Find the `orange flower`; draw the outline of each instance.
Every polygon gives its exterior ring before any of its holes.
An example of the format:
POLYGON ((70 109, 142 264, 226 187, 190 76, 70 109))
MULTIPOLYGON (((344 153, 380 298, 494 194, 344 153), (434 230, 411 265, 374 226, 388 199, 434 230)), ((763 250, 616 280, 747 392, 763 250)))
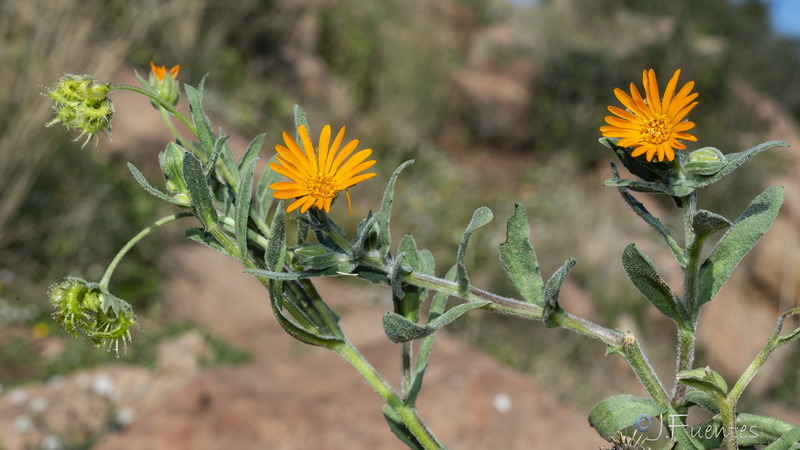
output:
POLYGON ((686 132, 696 125, 692 122, 683 120, 686 116, 699 102, 692 102, 699 94, 690 92, 694 86, 694 81, 687 82, 675 95, 680 71, 677 69, 668 83, 662 100, 659 96, 659 90, 654 70, 650 69, 643 72, 643 82, 645 94, 644 99, 635 85, 631 83, 630 88, 631 96, 616 87, 614 92, 618 100, 627 108, 626 110, 611 105, 607 109, 616 116, 606 116, 605 121, 610 125, 599 128, 604 137, 621 138, 617 145, 634 149, 631 154, 634 158, 645 153, 647 161, 652 161, 657 154, 659 162, 666 158, 669 162, 674 159, 674 149, 683 149, 687 147, 678 140, 697 141, 696 137, 686 132))
MULTIPOLYGON (((165 66, 157 66, 151 61, 150 63, 151 71, 156 77, 159 82, 163 82, 166 76, 167 70, 165 66)), ((180 65, 174 65, 169 71, 173 79, 177 79, 178 74, 180 69, 180 65)))
POLYGON ((273 183, 270 187, 274 191, 274 197, 280 199, 297 199, 287 207, 287 213, 299 208, 303 214, 312 206, 329 212, 332 201, 344 189, 352 216, 352 205, 348 189, 357 184, 376 175, 375 173, 361 173, 375 164, 375 160, 364 161, 373 153, 371 149, 361 150, 348 159, 358 145, 359 140, 353 140, 346 144, 339 153, 339 148, 344 138, 345 128, 343 126, 331 144, 331 127, 327 124, 320 134, 318 150, 315 151, 306 126, 300 125, 298 129, 302 144, 302 149, 290 134, 283 131, 283 138, 286 145, 276 145, 278 163, 271 163, 269 167, 288 178, 292 181, 273 183))

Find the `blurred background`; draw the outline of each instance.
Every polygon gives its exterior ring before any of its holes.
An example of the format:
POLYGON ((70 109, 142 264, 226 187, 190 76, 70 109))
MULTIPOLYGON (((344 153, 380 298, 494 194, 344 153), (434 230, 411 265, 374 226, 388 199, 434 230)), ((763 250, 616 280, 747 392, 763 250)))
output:
MULTIPOLYGON (((579 261, 564 289, 564 308, 612 327, 636 331, 662 377, 671 378, 674 347, 673 326, 642 299, 623 272, 618 258, 629 241, 646 248, 672 286, 680 286, 678 269, 668 251, 602 181, 610 177, 611 153, 597 142, 608 104, 617 104, 612 88, 641 83, 641 70, 655 68, 663 85, 675 69, 682 68, 681 83, 694 79, 700 103, 691 115, 699 141, 688 147, 714 146, 726 152, 741 151, 766 140, 785 139, 795 148, 768 152, 701 194, 701 206, 735 219, 757 193, 773 183, 786 185, 787 204, 770 233, 737 271, 730 285, 704 313, 697 364, 709 364, 733 381, 765 341, 781 312, 800 305, 800 210, 797 186, 800 104, 800 18, 796 1, 722 0, 549 0, 508 2, 503 0, 390 0, 372 3, 355 0, 243 0, 238 2, 129 0, 0 0, 0 387, 6 396, 17 388, 116 361, 113 355, 67 335, 48 317, 47 288, 69 274, 97 281, 115 252, 136 232, 170 209, 141 191, 123 163, 133 161, 154 181, 159 179, 156 155, 170 138, 147 102, 115 91, 114 137, 81 148, 74 135, 58 127, 44 128, 53 113, 42 87, 54 84, 59 73, 88 73, 106 81, 135 83, 133 70, 146 75, 150 63, 181 66, 179 81, 195 84, 207 73, 206 102, 214 122, 243 143, 262 131, 268 134, 262 158, 269 159, 282 131, 292 128, 292 105, 305 108, 312 128, 348 126, 347 136, 374 150, 379 177, 353 189, 354 218, 339 206, 334 214, 343 226, 351 227, 380 201, 382 186, 397 165, 412 158, 417 160, 400 178, 395 201, 394 233, 413 233, 419 245, 433 250, 440 275, 454 262, 457 245, 474 208, 489 206, 497 219, 471 237, 468 263, 474 285, 515 297, 495 253, 516 202, 527 207, 535 247, 546 276, 571 255, 579 261)), ((597 366, 603 347, 569 333, 499 315, 471 314, 452 325, 450 334, 546 387, 564 404, 582 411, 636 379, 597 366)), ((138 333, 120 361, 146 367, 152 364, 158 343, 188 328, 187 320, 163 314, 164 249, 183 238, 179 227, 145 239, 116 271, 111 290, 135 305, 147 333, 138 333)), ((800 421, 800 346, 781 348, 742 401, 744 409, 800 421)), ((213 349, 208 365, 244 364, 248 353, 201 329, 213 349)), ((647 206, 680 236, 681 222, 668 198, 646 198, 647 206)), ((66 448, 89 448, 112 426, 59 440, 66 448)), ((26 446, 46 445, 31 437, 26 446)))

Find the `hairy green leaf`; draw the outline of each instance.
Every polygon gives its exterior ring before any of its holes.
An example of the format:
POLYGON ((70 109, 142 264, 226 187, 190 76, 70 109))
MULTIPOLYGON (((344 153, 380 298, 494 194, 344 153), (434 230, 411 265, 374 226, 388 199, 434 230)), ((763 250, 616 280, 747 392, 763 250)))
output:
POLYGON ((561 288, 566 277, 576 263, 575 258, 568 258, 565 262, 549 279, 545 287, 544 294, 545 302, 543 306, 543 320, 546 327, 551 328, 556 328, 558 324, 552 323, 551 316, 558 307, 558 301, 561 288))
POLYGON ((593 407, 588 418, 590 425, 595 428, 602 437, 609 440, 620 430, 633 426, 641 428, 648 427, 653 417, 659 416, 667 412, 667 407, 659 405, 648 399, 627 394, 623 394, 606 398, 593 407))
POLYGON ((683 303, 665 281, 660 277, 657 269, 646 253, 635 244, 631 243, 625 249, 622 256, 622 262, 624 269, 633 283, 646 299, 663 314, 680 324, 689 323, 689 315, 683 303))
POLYGON ((509 279, 526 302, 544 305, 544 286, 536 254, 529 240, 530 229, 525 208, 516 203, 514 213, 507 223, 506 240, 499 247, 501 263, 509 279))
POLYGON ((693 188, 699 188, 707 186, 717 181, 726 176, 742 165, 751 157, 766 150, 777 147, 788 147, 788 143, 781 141, 770 141, 758 145, 746 151, 724 155, 724 165, 714 172, 708 175, 691 171, 687 171, 686 176, 686 183, 693 188))
POLYGON ((699 273, 699 284, 697 300, 697 307, 713 299, 739 263, 771 225, 777 215, 783 200, 783 187, 773 186, 757 196, 716 245, 700 268, 699 273))
POLYGON ((385 262, 389 255, 391 247, 391 241, 390 226, 391 212, 396 181, 401 171, 414 162, 414 160, 409 160, 400 165, 392 174, 385 190, 379 213, 379 218, 377 222, 378 232, 378 244, 381 257, 385 262))
POLYGON ((156 197, 160 199, 174 204, 178 204, 175 200, 166 194, 155 188, 150 184, 138 168, 136 168, 132 163, 127 163, 128 167, 135 179, 145 190, 147 192, 156 197))
POLYGON ((692 218, 692 226, 699 242, 707 237, 719 231, 729 227, 733 224, 729 220, 722 216, 706 210, 698 210, 692 218))
POLYGON ((248 255, 247 240, 248 222, 251 204, 252 195, 253 173, 258 158, 250 160, 240 173, 241 177, 241 181, 236 199, 235 220, 235 228, 240 260, 245 261, 248 255))
POLYGON ((678 372, 677 377, 678 382, 692 387, 699 390, 707 392, 720 398, 724 398, 727 394, 728 390, 727 384, 722 376, 708 367, 678 372))
POLYGON ((190 116, 197 131, 197 136, 200 141, 203 152, 206 156, 210 156, 214 149, 216 139, 213 134, 211 124, 205 113, 203 105, 203 93, 204 85, 207 75, 201 79, 197 89, 187 84, 183 85, 186 93, 190 109, 190 116))
POLYGON ((493 217, 491 210, 486 207, 479 207, 474 213, 462 237, 458 250, 456 264, 457 269, 456 276, 456 281, 458 285, 460 295, 465 296, 469 288, 469 280, 465 265, 466 248, 471 234, 477 229, 485 225, 491 221, 493 217))
POLYGON ((217 228, 217 215, 213 205, 206 178, 204 175, 200 161, 190 153, 186 152, 183 159, 183 170, 185 179, 192 203, 195 214, 203 224, 207 231, 211 231, 217 228))
POLYGON ((486 301, 479 301, 460 304, 452 308, 434 320, 424 325, 417 324, 399 314, 392 312, 386 313, 383 317, 383 322, 384 330, 388 338, 394 343, 400 343, 422 338, 426 337, 446 325, 447 325, 468 311, 483 307, 491 302, 486 301))

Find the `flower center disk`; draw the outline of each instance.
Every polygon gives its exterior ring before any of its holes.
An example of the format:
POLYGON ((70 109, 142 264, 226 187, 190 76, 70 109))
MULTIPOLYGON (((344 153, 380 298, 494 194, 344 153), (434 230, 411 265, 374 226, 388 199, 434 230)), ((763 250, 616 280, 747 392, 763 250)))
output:
POLYGON ((671 124, 667 117, 663 115, 661 115, 646 121, 641 128, 642 139, 649 144, 660 144, 669 140, 671 133, 671 124))
POLYGON ((332 199, 338 192, 335 185, 333 177, 332 177, 325 173, 317 173, 307 182, 306 187, 312 196, 318 199, 332 199))

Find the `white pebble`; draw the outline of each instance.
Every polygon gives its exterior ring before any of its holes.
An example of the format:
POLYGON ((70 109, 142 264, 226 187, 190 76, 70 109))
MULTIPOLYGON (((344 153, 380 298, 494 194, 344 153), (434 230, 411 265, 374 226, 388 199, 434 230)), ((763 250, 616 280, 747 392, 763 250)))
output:
POLYGON ((494 406, 497 411, 503 414, 507 413, 511 410, 512 404, 511 399, 509 395, 504 393, 501 393, 494 396, 493 403, 494 406))

